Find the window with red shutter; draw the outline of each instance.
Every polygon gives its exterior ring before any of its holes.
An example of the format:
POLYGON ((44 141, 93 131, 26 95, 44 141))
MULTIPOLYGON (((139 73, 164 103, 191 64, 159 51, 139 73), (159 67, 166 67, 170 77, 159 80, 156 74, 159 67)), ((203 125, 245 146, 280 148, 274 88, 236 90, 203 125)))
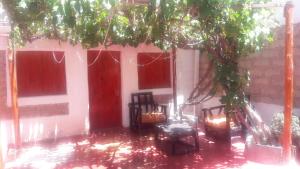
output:
POLYGON ((163 88, 167 88, 171 87, 170 64, 170 57, 169 53, 138 53, 138 58, 137 56, 138 64, 138 81, 139 89, 148 89, 163 88))
POLYGON ((20 97, 34 96, 57 95, 66 94, 66 78, 65 67, 64 52, 40 51, 19 51, 16 53, 17 69, 17 75, 18 93, 20 97))

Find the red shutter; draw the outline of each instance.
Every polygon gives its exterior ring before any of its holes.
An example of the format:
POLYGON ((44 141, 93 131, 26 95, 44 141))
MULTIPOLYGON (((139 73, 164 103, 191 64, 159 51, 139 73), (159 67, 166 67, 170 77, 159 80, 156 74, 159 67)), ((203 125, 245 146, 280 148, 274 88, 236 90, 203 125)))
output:
POLYGON ((139 89, 146 89, 163 88, 167 88, 171 87, 170 65, 170 60, 169 53, 139 53, 138 56, 138 77, 139 89))
POLYGON ((24 97, 28 96, 32 96, 53 95, 66 94, 66 84, 65 65, 65 61, 63 57, 64 53, 62 52, 54 52, 54 56, 52 51, 18 51, 16 56, 17 60, 17 70, 18 92, 19 96, 24 97), (61 63, 56 62, 61 60, 61 63))

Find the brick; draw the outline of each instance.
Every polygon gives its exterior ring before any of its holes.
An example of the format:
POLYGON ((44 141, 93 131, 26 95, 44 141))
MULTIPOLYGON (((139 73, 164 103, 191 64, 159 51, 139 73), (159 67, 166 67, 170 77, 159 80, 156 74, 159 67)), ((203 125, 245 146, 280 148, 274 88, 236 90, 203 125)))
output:
POLYGON ((278 97, 280 98, 276 98, 272 100, 273 101, 269 103, 280 105, 283 105, 284 103, 284 97, 278 97))
POLYGON ((270 59, 265 58, 261 57, 263 58, 260 58, 256 60, 253 62, 253 66, 258 67, 264 67, 270 65, 270 59))
POLYGON ((300 99, 298 99, 294 101, 294 107, 300 107, 300 99))
POLYGON ((259 57, 261 57, 262 51, 258 51, 258 52, 253 53, 248 56, 247 58, 251 60, 255 59, 259 57))
POLYGON ((298 23, 296 24, 294 24, 294 35, 295 39, 300 38, 300 24, 298 23))
POLYGON ((277 47, 277 48, 265 50, 263 51, 262 56, 266 57, 272 59, 270 60, 277 59, 283 57, 284 53, 284 52, 283 48, 277 47))
POLYGON ((300 88, 300 84, 299 80, 296 80, 296 78, 294 78, 294 86, 296 89, 300 88))
POLYGON ((254 84, 257 79, 265 78, 265 75, 262 73, 255 74, 251 72, 250 73, 250 77, 251 81, 254 81, 254 84))
POLYGON ((252 66, 252 69, 249 70, 252 77, 264 77, 265 73, 264 72, 263 67, 258 67, 252 66))
MULTIPOLYGON (((295 48, 299 48, 300 46, 300 36, 296 37, 294 35, 294 46, 295 48)), ((299 29, 299 31, 300 31, 300 30, 299 29)))
POLYGON ((256 86, 250 86, 249 92, 250 90, 251 95, 260 95, 261 93, 261 88, 256 86))
MULTIPOLYGON (((300 92, 300 82, 296 82, 298 81, 294 82, 294 89, 295 91, 299 91, 300 92)), ((299 93, 299 94, 300 94, 300 93, 299 93)))
POLYGON ((273 59, 271 60, 271 64, 274 68, 283 67, 284 65, 284 59, 283 58, 281 59, 273 59))
POLYGON ((265 86, 269 84, 269 79, 265 78, 259 78, 254 82, 258 85, 260 85, 262 86, 260 87, 265 86))
POLYGON ((254 93, 249 94, 251 95, 250 98, 252 102, 257 102, 259 100, 260 96, 261 95, 254 93))
POLYGON ((274 68, 274 66, 270 65, 266 67, 263 72, 264 72, 264 73, 268 78, 272 78, 272 76, 278 76, 283 75, 283 67, 280 67, 274 68))
POLYGON ((266 86, 262 89, 264 96, 271 97, 272 97, 276 96, 276 92, 275 89, 269 86, 268 87, 266 86))
POLYGON ((276 76, 272 76, 271 80, 271 84, 274 84, 272 85, 277 84, 282 84, 284 81, 284 77, 280 75, 276 76))
POLYGON ((284 34, 280 35, 279 35, 275 33, 274 38, 274 39, 271 43, 270 41, 267 47, 269 49, 285 48, 284 47, 285 43, 284 34))
POLYGON ((257 100, 259 102, 268 103, 272 103, 274 100, 270 97, 264 96, 260 96, 262 97, 258 97, 257 100))
POLYGON ((282 26, 278 28, 274 31, 274 34, 275 38, 273 39, 278 40, 284 39, 284 36, 285 30, 284 26, 282 26))

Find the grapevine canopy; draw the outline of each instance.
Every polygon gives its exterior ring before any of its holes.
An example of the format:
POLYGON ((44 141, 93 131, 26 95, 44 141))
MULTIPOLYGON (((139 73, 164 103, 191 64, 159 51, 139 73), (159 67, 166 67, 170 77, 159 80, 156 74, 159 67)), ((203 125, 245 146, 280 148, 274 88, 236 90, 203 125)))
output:
POLYGON ((96 47, 100 44, 106 46, 114 44, 134 46, 135 47, 142 43, 150 44, 151 43, 163 50, 167 50, 173 47, 180 48, 191 48, 209 51, 208 55, 214 64, 215 75, 214 82, 220 84, 226 93, 221 100, 229 107, 243 104, 244 90, 248 77, 240 73, 238 67, 238 59, 262 48, 267 41, 272 41, 271 30, 275 25, 271 9, 254 9, 250 8, 251 4, 256 3, 264 3, 272 0, 150 0, 146 3, 128 3, 123 0, 2 0, 2 5, 6 11, 12 26, 12 34, 19 44, 32 41, 38 38, 42 38, 57 39, 63 41, 68 41, 74 44, 80 43, 83 47, 88 48, 96 47))

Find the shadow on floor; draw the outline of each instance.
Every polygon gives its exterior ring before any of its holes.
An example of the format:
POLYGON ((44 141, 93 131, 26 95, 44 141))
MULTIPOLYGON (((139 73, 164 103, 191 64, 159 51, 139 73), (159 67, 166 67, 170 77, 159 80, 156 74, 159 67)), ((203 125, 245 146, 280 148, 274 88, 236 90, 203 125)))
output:
POLYGON ((200 133, 199 137, 200 143, 200 148, 199 152, 193 152, 177 155, 171 155, 163 150, 157 148, 154 139, 154 135, 150 133, 141 135, 134 134, 126 129, 114 129, 107 130, 88 136, 74 137, 62 139, 54 142, 43 142, 36 144, 24 145, 22 149, 18 151, 10 150, 8 155, 8 159, 6 163, 6 168, 38 168, 48 169, 56 168, 60 169, 69 168, 83 169, 126 168, 130 169, 143 168, 171 169, 194 168, 214 169, 233 168, 240 168, 246 161, 243 155, 244 149, 244 145, 240 138, 232 138, 232 145, 222 142, 214 142, 206 138, 200 133))

